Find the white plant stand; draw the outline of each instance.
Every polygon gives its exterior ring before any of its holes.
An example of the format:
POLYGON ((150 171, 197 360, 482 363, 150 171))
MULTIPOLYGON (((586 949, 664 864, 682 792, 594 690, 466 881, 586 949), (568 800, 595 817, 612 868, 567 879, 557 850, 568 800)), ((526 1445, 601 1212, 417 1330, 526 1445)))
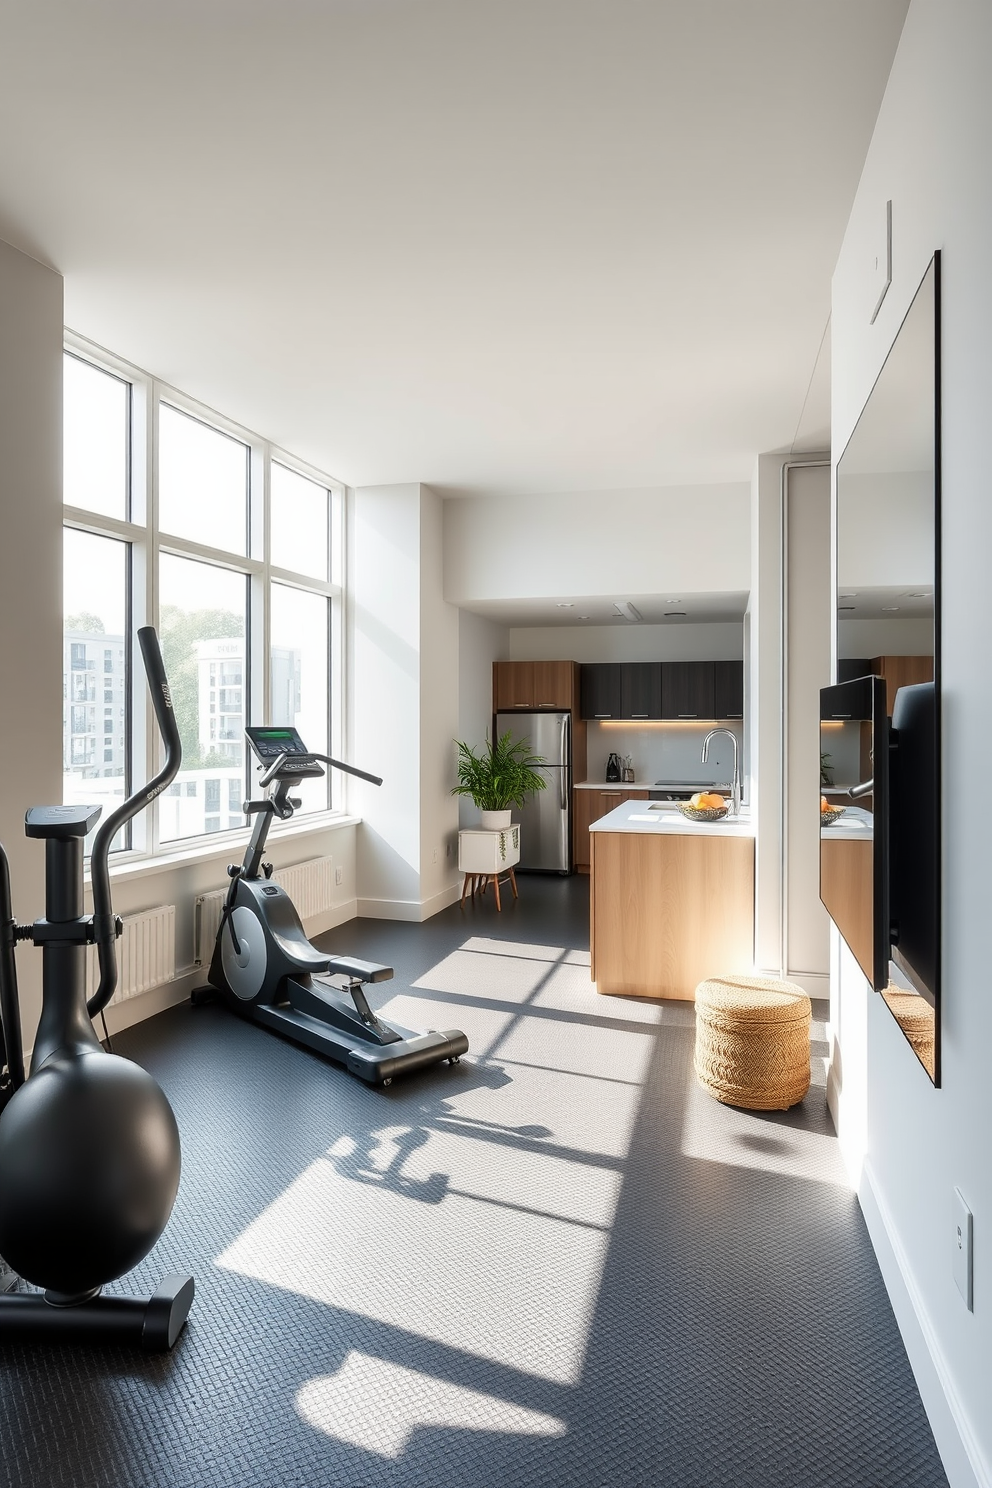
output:
POLYGON ((483 894, 491 880, 494 887, 497 910, 501 912, 500 881, 509 881, 514 899, 518 897, 514 868, 520 857, 520 828, 518 823, 501 830, 463 830, 459 832, 458 869, 464 874, 461 903, 470 892, 473 900, 477 892, 483 894))

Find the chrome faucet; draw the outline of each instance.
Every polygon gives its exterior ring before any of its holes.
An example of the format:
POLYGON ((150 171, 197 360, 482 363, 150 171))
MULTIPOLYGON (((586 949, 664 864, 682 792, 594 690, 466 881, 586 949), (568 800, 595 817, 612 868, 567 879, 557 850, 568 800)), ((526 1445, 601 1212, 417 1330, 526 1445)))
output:
POLYGON ((731 785, 731 815, 736 816, 740 813, 742 790, 742 785, 739 764, 739 746, 737 738, 733 731, 724 727, 710 729, 703 742, 701 758, 703 763, 707 763, 709 742, 716 736, 723 734, 728 736, 732 741, 734 749, 734 758, 733 773, 731 785))

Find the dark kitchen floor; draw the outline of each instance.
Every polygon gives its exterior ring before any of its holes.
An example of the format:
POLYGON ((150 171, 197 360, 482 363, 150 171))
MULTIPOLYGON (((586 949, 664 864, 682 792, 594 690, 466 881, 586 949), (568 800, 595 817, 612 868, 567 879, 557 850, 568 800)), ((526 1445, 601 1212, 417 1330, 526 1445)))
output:
POLYGON ((946 1483, 855 1198, 845 1182, 823 1095, 821 1043, 814 1044, 814 1085, 803 1105, 786 1114, 751 1114, 716 1105, 692 1078, 693 1008, 599 998, 588 983, 587 880, 520 877, 521 897, 497 915, 491 897, 417 925, 356 920, 322 943, 396 965, 396 981, 371 990, 401 1022, 466 1029, 471 1056, 378 1091, 217 1007, 177 1008, 120 1037, 117 1046, 156 1073, 174 1104, 183 1133, 185 1173, 167 1234, 130 1284, 149 1286, 167 1270, 192 1269, 199 1291, 187 1331, 169 1357, 8 1347, 1 1362, 2 1482, 24 1488, 281 1488, 285 1485, 420 1488, 606 1488, 936 1488, 946 1483))

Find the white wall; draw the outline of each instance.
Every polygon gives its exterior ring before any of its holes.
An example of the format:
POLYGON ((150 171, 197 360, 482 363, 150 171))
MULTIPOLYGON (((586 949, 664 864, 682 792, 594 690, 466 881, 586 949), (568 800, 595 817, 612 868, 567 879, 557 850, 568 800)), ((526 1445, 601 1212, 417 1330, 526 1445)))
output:
MULTIPOLYGON (((631 756, 636 785, 651 785, 659 781, 695 783, 701 788, 710 784, 729 784, 732 779, 734 747, 724 734, 711 742, 706 765, 701 762, 702 743, 715 722, 708 720, 697 724, 674 722, 588 722, 587 727, 587 780, 603 782, 608 754, 612 752, 631 756)), ((749 799, 743 752, 743 724, 738 720, 718 725, 730 728, 738 740, 745 799, 749 799)))
POLYGON ((457 728, 458 614, 443 598, 441 581, 442 503, 431 489, 415 483, 357 489, 349 500, 351 641, 349 699, 352 758, 384 779, 381 789, 357 781, 349 800, 363 817, 358 833, 358 913, 374 917, 421 920, 457 898, 456 852, 457 805, 449 790, 455 779, 451 743, 457 728))
MULTIPOLYGON (((495 661, 510 659, 509 630, 469 611, 459 610, 458 699, 458 721, 457 738, 476 748, 483 744, 492 727, 493 709, 492 667, 495 661)), ((479 812, 469 797, 458 797, 459 827, 469 829, 479 826, 479 812)))
POLYGON ((420 884, 420 487, 414 484, 362 488, 350 494, 349 513, 351 637, 349 717, 352 745, 350 758, 384 779, 381 789, 355 781, 352 794, 362 819, 357 848, 360 913, 389 915, 389 906, 406 906, 404 913, 419 920, 420 884))
POLYGON ((782 730, 784 630, 782 557, 784 540, 781 489, 784 456, 764 454, 757 458, 752 490, 751 558, 752 580, 748 621, 750 701, 747 718, 752 817, 755 824, 755 963, 760 974, 781 975, 783 970, 782 793, 782 730))
POLYGON ((829 991, 829 919, 819 897, 820 826, 818 813, 820 688, 830 684, 832 591, 830 555, 831 507, 829 466, 791 470, 787 484, 787 577, 785 601, 786 700, 785 827, 785 974, 815 995, 826 997, 829 991))
POLYGON ((743 655, 743 629, 741 623, 684 623, 652 624, 619 622, 607 625, 529 627, 511 627, 509 631, 509 655, 512 660, 571 660, 583 663, 619 661, 697 660, 735 660, 743 655))
POLYGON ((933 621, 929 619, 884 620, 880 619, 850 620, 842 618, 839 625, 838 654, 842 657, 858 657, 932 655, 934 647, 934 632, 933 621))
POLYGON ((546 497, 451 499, 445 502, 444 597, 461 607, 478 601, 555 596, 602 596, 694 592, 747 591, 749 584, 749 492, 746 483, 627 491, 593 491, 546 497))
MULTIPOLYGON (((3 522, 0 563, 0 696, 4 701, 0 749, 0 838, 10 859, 14 917, 27 922, 44 914, 44 844, 24 838, 24 812, 31 805, 61 802, 62 707, 61 688, 62 542, 61 538, 62 360, 63 318, 61 276, 0 242, 0 510, 3 522)), ((25 1043, 30 1048, 40 1007, 41 954, 24 944, 17 953, 25 1043)))
POLYGON ((942 324, 943 547, 942 658, 944 771, 942 1089, 934 1090, 880 998, 868 994, 863 1017, 841 981, 834 994, 843 1076, 832 1095, 842 1131, 849 1108, 866 1107, 865 1154, 861 1193, 865 1214, 953 1488, 992 1483, 992 1416, 989 1411, 989 1360, 992 1355, 992 1084, 988 1077, 990 991, 988 969, 989 872, 986 822, 969 793, 954 788, 986 758, 992 731, 992 691, 987 684, 992 624, 987 599, 992 507, 988 499, 988 411, 992 404, 992 186, 986 150, 992 134, 992 8, 975 0, 912 0, 836 270, 833 301, 833 446, 842 450, 933 253, 943 249, 942 324), (975 1214, 975 1311, 968 1312, 952 1280, 951 1191, 958 1186, 975 1214), (870 324, 872 269, 887 198, 893 202, 893 281, 874 326, 870 324))
POLYGON ((896 586, 903 590, 932 588, 934 571, 933 534, 933 471, 876 474, 845 474, 839 484, 838 562, 838 587, 855 591, 875 587, 896 586))
POLYGON ((459 611, 443 599, 442 558, 442 500, 428 487, 420 486, 420 706, 419 721, 421 769, 420 780, 420 883, 421 917, 425 918, 452 902, 458 881, 457 864, 458 799, 450 791, 456 780, 453 743, 459 724, 459 611))

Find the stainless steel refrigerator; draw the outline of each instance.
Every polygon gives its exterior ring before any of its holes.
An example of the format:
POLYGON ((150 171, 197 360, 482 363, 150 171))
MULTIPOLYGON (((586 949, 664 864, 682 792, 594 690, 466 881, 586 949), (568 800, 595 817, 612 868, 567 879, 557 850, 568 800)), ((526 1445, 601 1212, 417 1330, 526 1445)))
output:
POLYGON ((497 737, 509 730, 514 740, 526 739, 531 753, 542 757, 547 763, 538 771, 546 777, 546 788, 529 797, 523 808, 513 808, 513 819, 521 824, 519 870, 544 871, 566 874, 571 872, 571 716, 569 712, 523 712, 515 711, 496 714, 497 737))

